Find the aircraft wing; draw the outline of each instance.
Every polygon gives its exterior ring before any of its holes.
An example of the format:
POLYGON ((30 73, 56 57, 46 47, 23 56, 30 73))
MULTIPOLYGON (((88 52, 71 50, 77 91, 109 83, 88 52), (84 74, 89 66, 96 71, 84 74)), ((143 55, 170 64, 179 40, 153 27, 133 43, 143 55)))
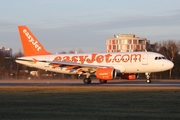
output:
POLYGON ((76 66, 76 68, 97 68, 101 67, 104 68, 102 67, 108 68, 112 66, 97 65, 87 64, 82 64, 74 62, 60 61, 56 60, 50 61, 38 60, 34 58, 31 60, 27 59, 23 59, 19 58, 15 60, 30 62, 30 63, 34 63, 35 64, 37 62, 44 62, 49 63, 49 65, 55 66, 59 67, 57 66, 61 67, 72 66, 76 66))
POLYGON ((74 62, 70 62, 62 61, 53 60, 55 61, 50 61, 49 64, 52 65, 66 66, 77 66, 79 68, 93 68, 106 67, 112 67, 110 66, 97 65, 83 64, 78 63, 74 62))
POLYGON ((55 69, 57 67, 65 67, 67 71, 68 70, 70 70, 70 71, 75 69, 79 72, 76 73, 82 73, 88 71, 91 73, 95 72, 97 68, 113 68, 111 66, 107 66, 97 65, 83 64, 78 63, 74 62, 61 61, 57 61, 56 60, 52 61, 49 61, 49 65, 53 66, 51 67, 55 69))

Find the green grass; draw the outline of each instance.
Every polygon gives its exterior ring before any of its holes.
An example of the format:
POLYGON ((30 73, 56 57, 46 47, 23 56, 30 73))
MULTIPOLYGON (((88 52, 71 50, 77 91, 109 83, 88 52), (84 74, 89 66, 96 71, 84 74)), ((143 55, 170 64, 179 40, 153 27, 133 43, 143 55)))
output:
POLYGON ((56 86, 38 87, 34 86, 32 87, 0 87, 0 119, 5 120, 46 120, 50 119, 53 120, 57 119, 58 120, 62 119, 69 120, 75 119, 80 120, 115 120, 135 120, 133 119, 144 120, 150 119, 154 120, 156 119, 169 120, 180 119, 180 87, 118 87, 96 86, 56 86))

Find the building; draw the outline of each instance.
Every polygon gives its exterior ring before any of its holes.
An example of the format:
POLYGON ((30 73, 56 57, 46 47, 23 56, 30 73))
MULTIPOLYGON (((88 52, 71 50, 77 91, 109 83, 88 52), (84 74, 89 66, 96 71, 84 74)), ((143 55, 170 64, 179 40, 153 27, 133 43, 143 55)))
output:
POLYGON ((6 56, 12 56, 12 49, 11 48, 7 48, 0 46, 0 52, 1 52, 6 56))
POLYGON ((117 34, 116 36, 115 34, 113 38, 108 38, 106 41, 106 51, 109 52, 129 52, 138 51, 142 51, 146 50, 146 47, 148 40, 145 38, 136 37, 134 34, 117 34))
POLYGON ((148 40, 146 45, 147 49, 148 50, 155 51, 156 49, 156 43, 155 42, 151 42, 148 40))

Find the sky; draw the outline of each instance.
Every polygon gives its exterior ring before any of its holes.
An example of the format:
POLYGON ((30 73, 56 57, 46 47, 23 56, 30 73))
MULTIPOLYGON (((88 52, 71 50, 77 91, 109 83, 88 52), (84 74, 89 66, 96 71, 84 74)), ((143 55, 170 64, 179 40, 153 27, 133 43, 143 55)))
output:
POLYGON ((0 46, 12 48, 14 54, 20 51, 23 51, 17 27, 20 25, 26 25, 46 49, 48 51, 54 53, 58 53, 63 51, 68 52, 71 50, 77 51, 81 50, 86 53, 93 52, 106 52, 106 39, 114 37, 115 34, 135 34, 136 36, 146 38, 152 42, 158 42, 164 40, 180 40, 180 0, 0 0, 0 46))

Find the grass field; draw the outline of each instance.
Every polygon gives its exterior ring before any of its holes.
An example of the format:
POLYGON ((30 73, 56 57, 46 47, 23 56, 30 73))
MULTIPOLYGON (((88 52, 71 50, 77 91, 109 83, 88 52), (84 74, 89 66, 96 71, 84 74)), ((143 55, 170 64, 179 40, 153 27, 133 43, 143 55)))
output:
POLYGON ((169 120, 180 120, 180 87, 127 87, 95 86, 38 86, 10 87, 0 87, 0 119, 3 120, 57 120, 76 120, 74 119, 81 120, 135 120, 133 119, 144 120, 150 119, 154 120, 156 119, 169 120))

